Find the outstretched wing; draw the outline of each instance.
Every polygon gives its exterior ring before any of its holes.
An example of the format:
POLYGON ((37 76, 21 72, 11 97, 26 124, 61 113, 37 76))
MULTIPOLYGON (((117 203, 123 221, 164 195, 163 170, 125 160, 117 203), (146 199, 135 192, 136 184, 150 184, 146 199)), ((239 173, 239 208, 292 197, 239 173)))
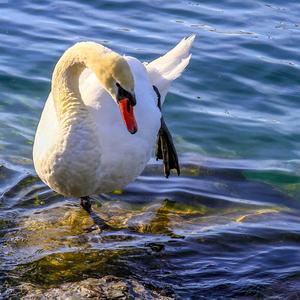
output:
POLYGON ((147 64, 145 63, 150 79, 153 85, 157 87, 161 95, 161 104, 163 104, 164 100, 169 88, 172 81, 179 77, 189 63, 191 57, 190 50, 193 42, 195 38, 195 35, 192 35, 183 39, 171 50, 164 55, 147 64))

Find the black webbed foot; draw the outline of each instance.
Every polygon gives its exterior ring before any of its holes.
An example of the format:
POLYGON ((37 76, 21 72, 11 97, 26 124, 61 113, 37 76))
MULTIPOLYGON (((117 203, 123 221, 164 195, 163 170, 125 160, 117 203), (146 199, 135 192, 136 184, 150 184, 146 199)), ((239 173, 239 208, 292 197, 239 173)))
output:
POLYGON ((170 174, 170 170, 175 169, 179 177, 180 173, 180 168, 179 166, 177 153, 173 142, 172 137, 164 121, 163 116, 161 119, 161 126, 159 131, 158 134, 156 146, 156 160, 161 159, 163 160, 164 166, 164 172, 166 177, 168 178, 170 174))
MULTIPOLYGON (((168 178, 170 174, 170 170, 175 169, 179 177, 180 173, 180 168, 177 154, 173 141, 170 131, 168 129, 163 117, 161 117, 161 126, 158 133, 156 145, 156 150, 155 152, 156 156, 156 160, 161 159, 163 160, 164 166, 164 172, 166 177, 168 178)), ((161 97, 159 91, 156 86, 153 86, 155 92, 156 92, 158 99, 158 104, 157 104, 160 110, 161 110, 161 97)))

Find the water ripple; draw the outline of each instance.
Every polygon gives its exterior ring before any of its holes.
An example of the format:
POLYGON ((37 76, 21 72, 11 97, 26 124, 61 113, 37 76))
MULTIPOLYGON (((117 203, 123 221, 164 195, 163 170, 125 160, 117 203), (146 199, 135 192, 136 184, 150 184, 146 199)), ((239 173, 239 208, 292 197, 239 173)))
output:
POLYGON ((299 199, 300 195, 299 172, 300 161, 299 110, 299 19, 298 14, 300 6, 297 1, 267 3, 255 0, 250 2, 240 1, 142 1, 51 1, 47 0, 42 4, 37 1, 19 1, 18 6, 8 1, 1 1, 0 37, 3 42, 0 46, 0 155, 0 171, 0 298, 22 294, 22 283, 32 283, 32 290, 39 285, 46 288, 51 284, 58 286, 64 281, 74 281, 107 275, 135 278, 146 287, 157 287, 180 299, 234 299, 299 297, 299 199), (117 228, 101 234, 98 230, 90 231, 92 220, 78 206, 78 200, 65 198, 51 191, 38 179, 33 171, 31 155, 34 133, 44 102, 50 89, 51 73, 58 58, 65 49, 78 41, 93 40, 104 44, 119 52, 149 61, 161 55, 185 36, 197 33, 191 63, 181 79, 175 82, 167 98, 164 110, 165 118, 171 130, 183 164, 181 177, 162 178, 160 165, 150 165, 140 178, 123 191, 117 191, 94 202, 95 213, 117 228))

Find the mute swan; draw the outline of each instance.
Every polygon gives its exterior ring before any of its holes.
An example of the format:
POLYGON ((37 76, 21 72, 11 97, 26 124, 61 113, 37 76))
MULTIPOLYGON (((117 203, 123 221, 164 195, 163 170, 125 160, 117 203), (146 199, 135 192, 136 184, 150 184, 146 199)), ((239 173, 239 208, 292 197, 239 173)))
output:
POLYGON ((178 77, 188 64, 191 56, 189 52, 195 36, 193 35, 184 39, 174 48, 163 56, 148 64, 143 64, 134 57, 122 56, 99 44, 92 42, 80 42, 66 50, 56 65, 52 77, 51 91, 44 107, 36 133, 33 149, 33 161, 38 176, 51 188, 62 195, 81 198, 81 204, 88 212, 90 208, 89 196, 122 188, 132 181, 141 173, 149 159, 156 140, 157 144, 156 157, 164 160, 166 177, 169 175, 170 169, 175 168, 179 172, 176 152, 171 137, 161 116, 160 107, 163 103, 171 82, 178 77))

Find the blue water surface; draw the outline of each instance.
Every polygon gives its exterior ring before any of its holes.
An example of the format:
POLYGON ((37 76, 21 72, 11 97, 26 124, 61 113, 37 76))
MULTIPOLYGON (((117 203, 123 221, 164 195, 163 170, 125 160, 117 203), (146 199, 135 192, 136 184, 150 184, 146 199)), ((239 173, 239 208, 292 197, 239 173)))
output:
POLYGON ((300 183, 300 50, 300 1, 243 1, 239 0, 167 1, 156 0, 148 1, 0 1, 0 163, 0 259, 0 282, 4 283, 0 291, 6 297, 21 290, 20 286, 30 283, 33 288, 47 288, 69 281, 79 282, 88 277, 99 277, 109 274, 117 275, 123 278, 136 277, 146 286, 150 284, 159 291, 168 290, 169 297, 187 299, 262 299, 266 297, 300 297, 299 223, 300 183), (33 169, 31 152, 36 127, 46 98, 50 90, 50 79, 54 66, 64 50, 79 41, 93 40, 124 54, 136 57, 142 61, 150 61, 164 54, 183 38, 196 33, 191 62, 183 75, 173 83, 163 109, 166 121, 171 131, 184 168, 183 177, 165 180, 159 166, 150 166, 148 171, 124 191, 117 191, 96 208, 97 212, 122 228, 136 228, 129 234, 131 241, 119 239, 129 233, 85 233, 77 223, 62 220, 79 219, 85 224, 89 220, 79 208, 77 200, 64 198, 52 192, 39 181, 33 169), (149 255, 149 242, 162 245, 163 251, 149 255), (68 272, 70 256, 78 261, 79 269, 68 272), (117 258, 95 265, 107 253, 115 253, 117 258), (109 242, 102 238, 111 235, 109 242), (75 211, 78 216, 68 218, 75 211))

